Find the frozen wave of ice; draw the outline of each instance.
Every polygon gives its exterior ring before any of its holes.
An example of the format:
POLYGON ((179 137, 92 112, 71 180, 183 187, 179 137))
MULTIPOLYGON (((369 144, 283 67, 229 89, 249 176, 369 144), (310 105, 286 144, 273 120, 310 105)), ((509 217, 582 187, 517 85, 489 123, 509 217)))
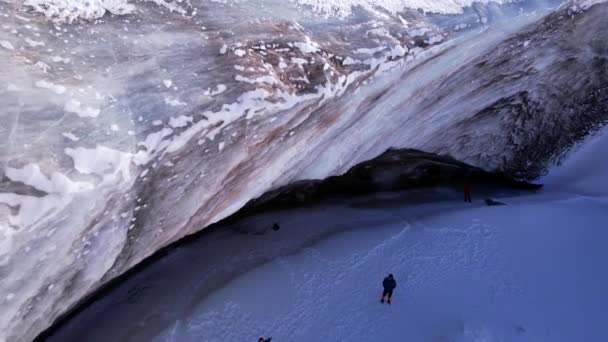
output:
POLYGON ((580 12, 554 12, 536 3, 480 7, 457 16, 425 15, 413 10, 398 15, 366 8, 340 20, 313 15, 292 2, 262 0, 233 3, 211 2, 203 9, 189 6, 187 15, 145 2, 134 3, 136 10, 124 15, 105 14, 95 20, 58 24, 26 9, 18 2, 0 2, 0 20, 0 55, 4 66, 0 71, 0 104, 0 173, 0 262, 2 267, 0 331, 12 340, 28 340, 86 295, 166 245, 226 217, 266 190, 306 178, 323 178, 343 171, 392 147, 410 147, 448 154, 485 168, 536 173, 554 154, 586 134, 588 129, 601 123, 604 98, 602 66, 595 58, 606 53, 595 37, 605 36, 605 5, 580 12), (558 93, 577 81, 577 92, 558 93))

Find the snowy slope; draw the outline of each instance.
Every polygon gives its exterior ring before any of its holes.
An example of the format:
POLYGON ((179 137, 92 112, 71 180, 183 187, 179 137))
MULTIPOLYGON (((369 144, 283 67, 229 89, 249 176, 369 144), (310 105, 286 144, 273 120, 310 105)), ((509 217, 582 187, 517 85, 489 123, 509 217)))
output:
POLYGON ((345 234, 314 246, 296 255, 279 259, 237 279, 211 295, 192 316, 179 321, 157 341, 246 341, 258 335, 273 335, 277 341, 406 341, 604 341, 606 334, 602 316, 608 300, 605 290, 608 280, 603 271, 608 263, 605 247, 608 237, 603 224, 608 218, 606 198, 601 199, 555 200, 539 203, 511 200, 512 206, 501 208, 478 208, 445 214, 438 212, 432 218, 392 226, 345 234), (391 308, 378 303, 381 280, 389 271, 396 275, 398 286, 391 308))
POLYGON ((584 195, 590 195, 603 196, 608 194, 608 182, 606 178, 608 175, 608 159, 606 156, 606 150, 608 147, 608 127, 605 127, 574 147, 574 153, 567 159, 565 163, 553 169, 545 176, 540 181, 545 184, 545 188, 552 191, 566 191, 584 195))

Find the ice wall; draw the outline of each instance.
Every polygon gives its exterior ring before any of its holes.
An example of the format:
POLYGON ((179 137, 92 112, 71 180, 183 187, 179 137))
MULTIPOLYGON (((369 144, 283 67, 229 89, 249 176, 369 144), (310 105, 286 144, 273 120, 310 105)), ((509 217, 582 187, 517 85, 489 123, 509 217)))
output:
POLYGON ((552 155, 601 122, 600 110, 606 96, 605 45, 606 27, 601 25, 607 6, 595 5, 584 11, 567 7, 546 18, 549 9, 522 3, 464 9, 460 15, 425 15, 415 10, 362 6, 339 17, 318 16, 307 4, 271 0, 234 2, 170 3, 184 10, 167 7, 165 3, 104 1, 86 2, 0 2, 0 104, 0 173, 0 303, 0 339, 28 341, 81 298, 163 246, 227 216, 267 190, 303 178, 321 178, 344 171, 356 163, 376 156, 390 146, 409 147, 451 154, 482 167, 519 171, 541 165, 552 155), (568 93, 568 112, 559 114, 554 109, 563 107, 563 93, 568 93), (573 81, 581 85, 576 93, 568 90, 573 81), (529 158, 523 158, 537 146, 543 146, 529 158))

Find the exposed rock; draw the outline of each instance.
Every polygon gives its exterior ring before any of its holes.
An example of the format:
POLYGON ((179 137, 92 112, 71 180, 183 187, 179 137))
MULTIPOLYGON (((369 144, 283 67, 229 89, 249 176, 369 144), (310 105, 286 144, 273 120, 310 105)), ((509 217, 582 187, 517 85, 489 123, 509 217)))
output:
POLYGON ((506 203, 505 203, 491 199, 492 198, 485 198, 484 200, 486 204, 486 205, 491 206, 497 206, 506 205, 506 203))

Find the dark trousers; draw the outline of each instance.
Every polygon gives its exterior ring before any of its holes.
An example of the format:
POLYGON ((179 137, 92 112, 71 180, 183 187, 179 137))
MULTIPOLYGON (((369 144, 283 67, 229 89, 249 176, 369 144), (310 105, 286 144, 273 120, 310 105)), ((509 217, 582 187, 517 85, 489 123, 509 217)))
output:
POLYGON ((464 201, 467 202, 471 203, 472 202, 471 193, 469 192, 465 192, 464 197, 464 201))
POLYGON ((393 290, 389 290, 385 289, 384 290, 382 294, 382 296, 383 300, 385 296, 389 296, 388 297, 389 300, 392 296, 393 290))

